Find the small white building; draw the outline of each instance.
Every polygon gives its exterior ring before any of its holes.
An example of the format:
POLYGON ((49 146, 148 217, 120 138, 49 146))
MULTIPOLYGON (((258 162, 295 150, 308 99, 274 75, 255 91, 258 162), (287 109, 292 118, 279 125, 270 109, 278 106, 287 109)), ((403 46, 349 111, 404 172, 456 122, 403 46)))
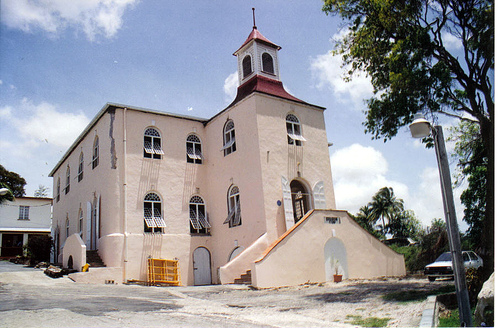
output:
POLYGON ((280 47, 268 40, 255 28, 234 54, 237 58, 239 86, 235 100, 212 118, 197 118, 119 104, 105 104, 50 173, 54 180, 54 214, 53 227, 57 259, 66 267, 70 259, 76 270, 86 263, 86 251, 96 250, 108 269, 91 270, 86 276, 97 282, 112 281, 146 280, 148 276, 148 258, 178 260, 182 285, 197 285, 232 282, 246 272, 250 272, 253 285, 263 287, 332 280, 336 269, 347 278, 405 275, 404 259, 369 234, 353 221, 345 211, 336 210, 324 116, 325 108, 307 103, 289 94, 281 83, 278 56, 280 47))
POLYGON ((49 236, 51 232, 52 198, 24 197, 18 197, 11 201, 6 201, 0 204, 0 258, 11 258, 19 255, 23 255, 23 245, 27 244, 30 236, 44 234, 49 236))

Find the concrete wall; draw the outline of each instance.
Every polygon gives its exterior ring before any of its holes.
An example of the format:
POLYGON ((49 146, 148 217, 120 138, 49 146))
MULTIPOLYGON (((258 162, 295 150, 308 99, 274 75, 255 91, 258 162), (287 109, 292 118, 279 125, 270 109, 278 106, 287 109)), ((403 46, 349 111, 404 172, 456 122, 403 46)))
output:
MULTIPOLYGON (((57 190, 57 179, 61 180, 60 200, 54 203, 54 232, 58 229, 61 250, 66 238, 66 217, 70 222, 68 234, 79 233, 85 243, 88 239, 87 224, 94 199, 100 199, 98 252, 107 266, 123 268, 123 280, 145 280, 147 276, 146 260, 150 257, 180 260, 182 284, 189 285, 194 283, 192 253, 198 247, 205 247, 210 253, 212 283, 218 283, 218 269, 228 263, 231 253, 237 248, 248 249, 262 234, 267 234, 268 244, 286 231, 283 207, 277 203, 283 200, 281 178, 285 177, 290 181, 298 176, 311 193, 315 184, 320 181, 324 182, 326 203, 332 209, 335 205, 323 113, 321 109, 261 94, 255 93, 206 122, 199 120, 131 108, 127 109, 110 106, 102 111, 54 172, 54 190, 57 190), (144 233, 144 196, 153 191, 161 198, 163 216, 167 225, 162 234, 144 233), (203 198, 211 224, 210 235, 190 234, 189 201, 194 194, 203 198), (228 214, 227 195, 231 185, 239 186, 242 224, 231 228, 223 223, 228 214), (163 154, 162 159, 144 158, 144 131, 152 126, 161 134, 163 154), (302 146, 288 145, 285 117, 289 113, 293 113, 301 120, 302 134, 307 140, 302 146), (188 163, 186 159, 186 137, 193 132, 201 139, 203 154, 203 165, 188 163), (230 118, 235 124, 236 151, 226 156, 222 150, 224 125, 230 118), (94 169, 90 166, 95 136, 99 136, 100 157, 99 166, 94 169), (79 155, 83 152, 85 160, 84 179, 77 183, 79 155), (66 169, 69 165, 72 177, 70 193, 64 194, 66 169), (83 231, 79 231, 78 217, 81 211, 84 219, 83 231)), ((249 268, 257 256, 246 263, 249 268)))
POLYGON ((81 271, 83 266, 86 264, 86 247, 83 241, 79 235, 75 233, 70 236, 66 240, 63 250, 63 267, 68 268, 68 262, 71 256, 73 263, 73 269, 76 270, 81 271))
POLYGON ((62 249, 67 238, 75 233, 80 234, 85 244, 89 238, 87 227, 88 218, 92 215, 89 211, 88 203, 93 204, 95 200, 99 199, 99 225, 97 238, 114 233, 123 233, 120 212, 121 204, 120 200, 121 194, 120 174, 118 168, 121 163, 121 157, 120 148, 117 144, 122 138, 120 125, 117 121, 117 113, 113 111, 104 113, 100 119, 87 132, 53 173, 53 186, 54 196, 52 229, 59 245, 59 261, 62 261, 62 249), (96 135, 99 139, 99 165, 92 169, 92 158, 93 146, 96 135), (79 160, 81 152, 84 157, 84 165, 83 178, 80 182, 77 178, 79 160), (66 185, 66 172, 68 165, 71 173, 70 191, 66 193, 64 189, 66 185), (79 216, 80 211, 83 215, 82 231, 80 231, 79 216), (60 178, 60 188, 59 199, 57 199, 57 183, 60 178), (66 218, 69 222, 69 230, 66 226, 66 218))
POLYGON ((21 197, 17 197, 12 201, 7 201, 0 205, 0 231, 21 231, 44 232, 50 232, 52 211, 52 198, 21 197), (29 206, 29 220, 19 220, 19 210, 20 206, 29 206))
POLYGON ((332 266, 338 264, 340 272, 347 278, 372 278, 382 276, 402 276, 406 274, 404 261, 404 257, 383 244, 360 227, 345 211, 327 210, 315 210, 299 222, 268 249, 262 258, 256 261, 252 270, 252 285, 261 288, 280 286, 296 285, 308 282, 318 282, 331 281, 333 276, 326 276, 334 271, 332 266))

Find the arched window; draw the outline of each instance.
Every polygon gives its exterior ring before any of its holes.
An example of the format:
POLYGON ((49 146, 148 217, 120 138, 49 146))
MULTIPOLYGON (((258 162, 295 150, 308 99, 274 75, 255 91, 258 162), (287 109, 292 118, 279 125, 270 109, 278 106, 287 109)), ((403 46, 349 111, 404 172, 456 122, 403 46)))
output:
POLYGON ((92 169, 96 168, 99 164, 99 139, 97 135, 94 140, 93 146, 92 159, 92 169))
POLYGON ((224 143, 223 144, 224 156, 226 156, 236 151, 235 132, 235 128, 234 123, 232 120, 228 120, 225 125, 224 128, 224 140, 223 138, 224 143))
POLYGON ((162 149, 162 145, 160 133, 154 128, 147 128, 144 134, 144 158, 150 158, 161 159, 161 157, 164 153, 162 149))
POLYGON ((77 174, 78 179, 78 183, 79 182, 83 179, 84 161, 84 156, 82 151, 79 158, 78 175, 77 174))
POLYGON ((61 184, 60 177, 57 178, 56 193, 56 202, 59 202, 60 198, 61 184))
POLYGON ((68 164, 66 174, 66 179, 65 194, 67 194, 70 190, 70 180, 71 182, 70 173, 70 168, 68 164))
POLYGON ((307 141, 306 140, 302 135, 300 122, 296 116, 292 114, 288 114, 286 117, 286 124, 288 139, 288 144, 292 145, 301 146, 303 141, 307 141))
POLYGON ((268 53, 263 53, 262 56, 262 63, 263 71, 270 74, 274 74, 274 68, 273 57, 268 53))
POLYGON ((81 238, 83 234, 83 212, 81 208, 79 210, 78 228, 78 231, 81 238))
POLYGON ((243 77, 244 78, 251 74, 252 72, 252 68, 251 57, 252 56, 248 55, 244 57, 242 61, 243 77))
POLYGON ((192 234, 205 234, 209 233, 209 229, 211 226, 208 221, 208 216, 207 216, 205 204, 203 200, 200 196, 192 196, 189 203, 190 223, 191 223, 190 230, 192 234))
POLYGON ((160 197, 155 193, 152 192, 147 194, 144 199, 144 232, 162 232, 166 225, 162 215, 162 205, 160 197))
POLYGON ((69 236, 70 229, 69 218, 68 213, 66 216, 66 238, 70 237, 69 236))
POLYGON ((197 135, 191 134, 187 137, 186 144, 187 162, 190 163, 202 164, 202 151, 201 142, 197 135))
POLYGON ((241 217, 240 199, 239 188, 234 185, 229 188, 228 193, 228 215, 226 219, 223 224, 229 223, 230 228, 241 225, 242 224, 241 217))

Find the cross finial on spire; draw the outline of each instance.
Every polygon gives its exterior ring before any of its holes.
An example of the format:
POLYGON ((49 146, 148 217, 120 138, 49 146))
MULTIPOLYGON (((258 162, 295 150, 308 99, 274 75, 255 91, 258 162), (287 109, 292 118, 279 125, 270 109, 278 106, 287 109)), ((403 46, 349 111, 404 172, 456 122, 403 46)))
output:
POLYGON ((255 8, 252 8, 253 14, 253 26, 254 24, 253 29, 257 29, 255 19, 255 8))

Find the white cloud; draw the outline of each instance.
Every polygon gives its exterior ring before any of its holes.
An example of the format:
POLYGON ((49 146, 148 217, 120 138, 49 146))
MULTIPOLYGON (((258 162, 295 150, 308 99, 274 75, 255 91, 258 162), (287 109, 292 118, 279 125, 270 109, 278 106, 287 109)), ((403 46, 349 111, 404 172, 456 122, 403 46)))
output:
POLYGON ((93 41, 97 35, 101 35, 107 38, 113 37, 122 26, 122 17, 126 9, 134 4, 138 0, 73 0, 69 1, 65 0, 2 0, 2 13, 3 23, 9 27, 19 29, 28 32, 38 29, 45 31, 51 34, 56 34, 70 26, 83 30, 88 39, 93 41))
POLYGON ((343 67, 341 55, 334 56, 329 52, 325 54, 318 55, 311 60, 310 67, 313 77, 317 82, 315 87, 319 89, 328 88, 340 102, 353 104, 355 105, 350 107, 356 110, 361 110, 365 109, 364 100, 373 96, 373 89, 369 78, 361 74, 354 75, 350 81, 346 83, 345 78, 348 67, 343 67))
POLYGON ((52 188, 52 179, 48 177, 48 173, 62 156, 65 151, 87 125, 89 120, 82 112, 71 113, 62 111, 55 106, 44 102, 35 104, 28 99, 24 99, 17 104, 0 108, 0 129, 2 133, 0 137, 0 162, 4 167, 21 175, 27 182, 26 189, 27 195, 32 195, 33 191, 41 184, 52 188))
POLYGON ((443 42, 445 47, 449 50, 457 50, 462 48, 463 46, 461 40, 455 36, 450 33, 446 32, 444 32, 443 35, 443 42))
POLYGON ((11 118, 12 108, 10 106, 6 106, 2 108, 0 108, 0 118, 4 119, 6 120, 11 118))
MULTIPOLYGON (((366 147, 358 144, 354 144, 345 148, 340 149, 331 155, 331 163, 337 208, 346 210, 355 215, 363 205, 367 205, 378 190, 384 187, 392 187, 397 198, 403 199, 406 208, 414 211, 417 217, 423 225, 429 226, 434 218, 444 218, 439 175, 437 167, 425 167, 419 175, 419 184, 413 188, 409 188, 405 183, 390 180, 387 176, 390 171, 389 164, 381 152, 371 147, 366 147)), ((460 220, 463 216, 463 206, 460 201, 460 195, 466 186, 462 186, 454 191, 454 201, 461 231, 465 231, 468 225, 460 220)))
POLYGON ((336 199, 338 208, 347 210, 354 214, 358 212, 359 208, 370 202, 372 197, 380 188, 386 187, 392 187, 397 197, 404 199, 408 197, 408 187, 402 183, 395 181, 391 181, 385 176, 388 172, 389 166, 382 153, 371 147, 365 147, 358 144, 354 144, 350 146, 339 150, 332 154, 331 159, 332 170, 336 199))
POLYGON ((223 86, 225 97, 225 101, 228 102, 232 101, 236 97, 239 80, 238 82, 238 71, 236 71, 232 73, 225 79, 224 84, 224 88, 223 86))
POLYGON ((90 121, 83 113, 70 113, 58 111, 56 107, 50 104, 43 102, 37 105, 25 98, 22 101, 20 107, 16 112, 22 113, 22 119, 12 117, 10 122, 18 131, 18 133, 24 141, 34 146, 43 142, 61 149, 68 148, 90 121))

